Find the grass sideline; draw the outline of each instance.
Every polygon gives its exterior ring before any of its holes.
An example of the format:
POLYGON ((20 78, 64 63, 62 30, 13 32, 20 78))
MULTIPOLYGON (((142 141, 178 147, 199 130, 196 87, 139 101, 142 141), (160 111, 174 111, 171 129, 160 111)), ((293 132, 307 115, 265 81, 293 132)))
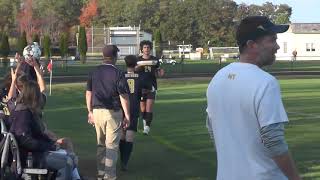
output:
MULTIPOLYGON (((181 80, 161 80, 159 84, 160 89, 159 91, 155 108, 155 118, 150 136, 144 136, 139 133, 137 135, 132 158, 129 165, 129 171, 124 173, 119 171, 119 179, 122 180, 128 179, 133 180, 158 180, 165 179, 206 180, 215 178, 216 164, 216 158, 212 143, 210 141, 205 126, 205 108, 206 104, 205 93, 208 82, 208 80, 195 80, 183 79, 181 80)), ((286 129, 286 136, 289 147, 298 165, 299 170, 305 179, 320 179, 320 155, 319 153, 320 145, 319 141, 320 137, 320 112, 318 111, 320 104, 320 79, 289 79, 280 81, 284 103, 289 116, 290 122, 286 129)), ((85 83, 74 83, 70 84, 58 84, 53 86, 53 95, 49 97, 44 116, 47 121, 50 128, 60 135, 71 137, 75 144, 77 153, 80 157, 80 168, 85 175, 89 176, 93 176, 95 172, 95 134, 94 129, 87 124, 86 117, 87 116, 84 97, 85 87, 85 83)))

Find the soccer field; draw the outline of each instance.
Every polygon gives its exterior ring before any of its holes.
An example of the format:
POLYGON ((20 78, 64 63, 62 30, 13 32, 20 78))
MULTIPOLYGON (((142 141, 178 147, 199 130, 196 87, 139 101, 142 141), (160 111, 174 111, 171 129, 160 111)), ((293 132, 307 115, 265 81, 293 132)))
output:
MULTIPOLYGON (((140 133, 137 134, 132 157, 129 163, 129 170, 126 172, 118 172, 119 179, 124 180, 165 180, 175 179, 196 180, 215 179, 216 169, 216 159, 214 149, 205 127, 205 109, 206 105, 205 92, 209 79, 161 79, 159 85, 159 89, 155 109, 155 116, 150 136, 144 136, 140 133)), ((320 105, 320 79, 290 79, 286 80, 280 80, 285 107, 289 116, 290 122, 286 129, 286 136, 289 147, 298 165, 299 170, 306 179, 320 179, 320 113, 319 109, 320 105)), ((80 169, 85 176, 93 177, 95 172, 95 133, 93 128, 87 124, 87 114, 84 97, 85 89, 85 83, 74 83, 72 84, 60 84, 54 85, 52 90, 53 95, 49 97, 44 116, 50 129, 62 136, 67 136, 72 138, 75 144, 76 151, 80 158, 80 169)))

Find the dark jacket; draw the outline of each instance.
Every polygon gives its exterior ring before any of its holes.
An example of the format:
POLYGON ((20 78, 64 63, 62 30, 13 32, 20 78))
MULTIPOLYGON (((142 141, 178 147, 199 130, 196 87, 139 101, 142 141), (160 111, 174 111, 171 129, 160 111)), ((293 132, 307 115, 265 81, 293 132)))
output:
POLYGON ((18 111, 16 107, 16 110, 12 112, 9 118, 10 126, 10 131, 15 137, 19 146, 21 161, 23 165, 26 161, 28 152, 32 152, 35 159, 40 159, 44 152, 50 151, 56 149, 55 142, 50 139, 46 134, 44 134, 38 121, 34 117, 32 113, 29 109, 18 109, 18 111))

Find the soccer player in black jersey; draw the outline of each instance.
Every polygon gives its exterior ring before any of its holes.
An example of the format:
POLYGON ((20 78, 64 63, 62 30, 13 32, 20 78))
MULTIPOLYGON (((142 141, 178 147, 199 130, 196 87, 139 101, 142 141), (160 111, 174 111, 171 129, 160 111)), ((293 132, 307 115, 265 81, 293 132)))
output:
POLYGON ((153 107, 156 95, 157 85, 157 77, 162 77, 164 74, 164 70, 160 68, 160 64, 159 59, 154 56, 151 55, 152 46, 152 42, 144 40, 145 41, 141 41, 140 45, 140 49, 142 53, 142 56, 139 56, 139 61, 156 61, 155 65, 138 65, 137 70, 141 73, 143 81, 147 83, 148 85, 152 86, 152 90, 142 94, 141 100, 140 103, 141 115, 143 119, 144 129, 143 133, 147 135, 149 134, 151 122, 153 118, 153 107))
POLYGON ((119 148, 120 148, 121 170, 127 170, 127 165, 133 148, 133 144, 135 132, 137 132, 137 128, 138 120, 140 113, 140 101, 142 93, 142 91, 150 91, 151 87, 150 85, 149 87, 143 83, 141 73, 135 72, 135 67, 137 64, 138 58, 134 55, 130 55, 125 57, 126 67, 127 65, 127 71, 125 74, 125 78, 129 87, 130 112, 131 122, 129 127, 123 131, 122 138, 121 136, 120 144, 119 148))

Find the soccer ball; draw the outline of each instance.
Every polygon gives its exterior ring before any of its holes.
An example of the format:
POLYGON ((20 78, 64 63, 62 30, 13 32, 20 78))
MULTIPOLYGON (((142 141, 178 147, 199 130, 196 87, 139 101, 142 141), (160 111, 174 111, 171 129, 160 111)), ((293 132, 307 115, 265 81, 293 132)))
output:
POLYGON ((23 55, 26 60, 30 58, 28 57, 31 56, 35 58, 36 59, 40 59, 41 53, 40 47, 39 46, 37 42, 33 42, 32 44, 25 47, 23 51, 23 55))

